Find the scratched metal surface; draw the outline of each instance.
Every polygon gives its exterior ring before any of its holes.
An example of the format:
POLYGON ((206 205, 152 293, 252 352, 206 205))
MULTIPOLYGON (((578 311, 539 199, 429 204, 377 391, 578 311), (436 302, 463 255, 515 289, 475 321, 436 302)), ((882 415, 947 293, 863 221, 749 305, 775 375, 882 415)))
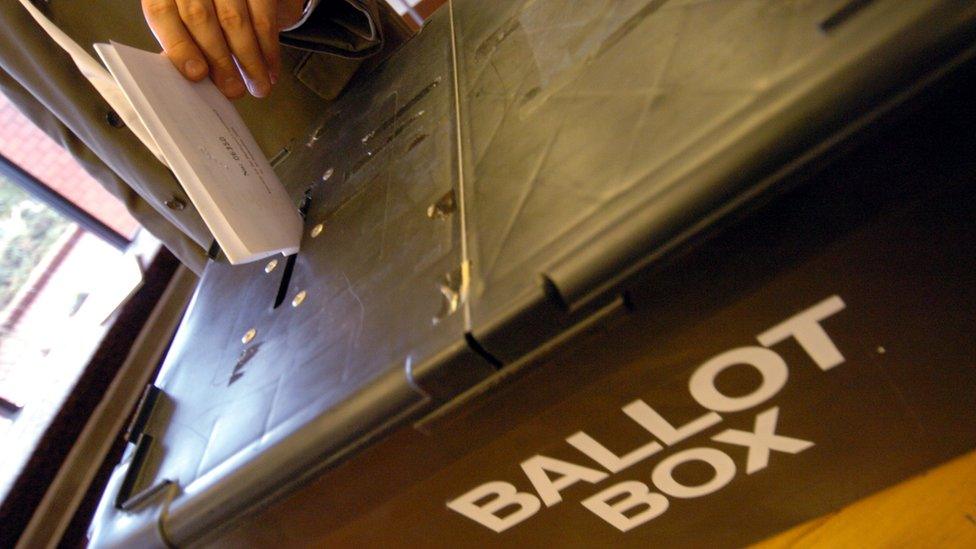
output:
MULTIPOLYGON (((496 0, 492 2, 455 1, 467 213, 471 270, 471 329, 488 351, 510 361, 527 350, 490 340, 518 310, 511 305, 543 299, 542 274, 548 277, 569 305, 628 265, 623 255, 599 255, 614 228, 652 205, 670 207, 665 195, 678 185, 690 184, 679 179, 690 168, 707 164, 714 149, 810 78, 811 65, 830 65, 823 58, 850 46, 850 35, 826 33, 819 25, 846 3, 842 0, 496 0), (562 259, 586 256, 585 273, 559 268, 562 259)), ((735 194, 729 188, 715 191, 713 204, 701 196, 696 203, 711 207, 735 194)), ((649 252, 656 243, 630 238, 635 255, 649 252)), ((900 2, 874 3, 873 9, 898 11, 900 2)), ((757 181, 739 181, 740 190, 757 181)))
POLYGON ((283 305, 273 308, 286 263, 282 257, 273 273, 265 274, 266 261, 235 267, 219 261, 209 264, 194 302, 157 383, 168 395, 150 428, 159 437, 141 483, 144 487, 162 479, 176 479, 184 487, 246 447, 256 445, 287 420, 325 413, 386 372, 403 370, 408 360, 418 364, 464 337, 460 315, 448 315, 435 324, 432 319, 443 313, 439 280, 461 263, 457 216, 428 217, 427 208, 452 189, 456 171, 450 41, 447 25, 433 25, 398 54, 399 65, 386 65, 369 79, 352 88, 310 135, 318 137, 296 145, 277 169, 298 204, 307 187, 313 189, 305 234, 283 305), (254 327, 255 339, 243 346, 241 337, 254 327), (322 222, 324 229, 315 239, 310 236, 310 228, 322 222), (290 304, 301 290, 307 293, 298 308, 290 304))

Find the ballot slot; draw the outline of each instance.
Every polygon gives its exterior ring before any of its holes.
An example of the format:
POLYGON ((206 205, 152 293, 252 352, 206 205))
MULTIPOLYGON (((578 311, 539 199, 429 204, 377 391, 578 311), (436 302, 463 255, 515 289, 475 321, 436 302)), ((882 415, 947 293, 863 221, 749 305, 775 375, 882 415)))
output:
MULTIPOLYGON (((288 256, 282 275, 273 305, 273 309, 280 307, 287 297, 297 255, 297 253, 288 256)), ((302 219, 305 220, 311 204, 312 187, 308 187, 305 191, 298 208, 302 219)))
POLYGON ((297 254, 293 254, 287 258, 286 264, 283 270, 282 277, 275 299, 273 307, 275 309, 281 306, 287 296, 297 254))

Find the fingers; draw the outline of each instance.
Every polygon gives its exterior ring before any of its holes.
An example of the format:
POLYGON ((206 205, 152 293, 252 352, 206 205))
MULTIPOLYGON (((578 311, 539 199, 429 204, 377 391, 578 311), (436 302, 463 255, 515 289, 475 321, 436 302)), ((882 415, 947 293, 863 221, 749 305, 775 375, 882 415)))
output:
POLYGON ((211 0, 176 0, 181 18, 187 30, 203 53, 209 63, 211 79, 226 96, 233 99, 243 96, 245 92, 244 83, 239 74, 230 50, 226 42, 212 2, 211 0))
POLYGON ((216 0, 215 5, 217 18, 232 52, 240 68, 246 74, 248 88, 255 97, 264 97, 269 93, 271 88, 269 69, 258 41, 246 0, 216 0))
POLYGON ((268 71, 269 78, 272 85, 276 83, 280 74, 280 55, 278 37, 278 0, 247 0, 247 4, 251 17, 253 28, 268 71))
POLYGON ((190 80, 197 81, 205 77, 208 73, 208 66, 204 56, 184 26, 177 7, 173 0, 142 0, 142 6, 144 15, 152 31, 163 49, 165 54, 182 74, 190 80))
POLYGON ((185 76, 192 80, 200 80, 209 73, 214 82, 227 97, 236 98, 245 94, 245 85, 255 97, 267 96, 280 74, 280 50, 277 31, 282 20, 296 21, 300 18, 304 0, 141 0, 145 17, 165 53, 185 76))

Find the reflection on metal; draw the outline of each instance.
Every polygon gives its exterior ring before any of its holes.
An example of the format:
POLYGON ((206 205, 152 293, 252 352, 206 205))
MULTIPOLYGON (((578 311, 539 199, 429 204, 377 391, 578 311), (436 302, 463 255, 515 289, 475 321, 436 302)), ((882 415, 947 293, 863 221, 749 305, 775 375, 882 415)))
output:
POLYGON ((407 115, 412 108, 422 101, 428 94, 439 86, 443 78, 438 76, 423 89, 410 98, 405 104, 394 112, 391 116, 387 118, 375 129, 367 133, 360 141, 365 145, 379 134, 383 134, 390 130, 394 131, 393 135, 388 139, 384 145, 389 142, 403 131, 408 124, 419 119, 426 114, 426 110, 421 109, 413 115, 408 117, 407 115))
POLYGON ((432 325, 437 325, 445 319, 457 312, 463 302, 464 276, 464 269, 460 265, 458 268, 444 275, 440 283, 439 288, 441 296, 441 307, 439 312, 432 320, 432 325))
POLYGON ((444 195, 435 203, 429 206, 427 212, 427 216, 431 219, 443 219, 449 216, 455 212, 457 208, 457 204, 455 192, 453 189, 444 195))
POLYGON ((307 296, 307 293, 304 289, 294 296, 292 303, 292 307, 297 307, 301 305, 307 296))
POLYGON ((228 388, 230 386, 244 376, 245 372, 244 368, 249 361, 255 356, 261 347, 261 343, 255 343, 254 345, 247 348, 242 351, 235 365, 227 384, 228 388))
POLYGON ((310 235, 313 239, 317 237, 323 232, 324 228, 324 224, 320 223, 311 228, 310 235))
POLYGON ((322 178, 322 182, 327 181, 331 178, 334 173, 334 168, 330 167, 323 173, 322 178))
POLYGON ((154 437, 145 432, 139 435, 138 441, 134 442, 135 446, 131 459, 126 469, 124 478, 115 498, 115 509, 130 510, 151 498, 155 494, 160 490, 155 486, 141 494, 132 494, 139 479, 140 473, 152 447, 154 441, 154 437))
POLYGON ((264 269, 265 273, 270 273, 275 270, 278 264, 278 260, 277 259, 273 259, 267 263, 264 269))
POLYGON ((256 331, 253 327, 252 329, 250 329, 242 336, 241 341, 244 344, 246 344, 253 340, 256 335, 256 331))
POLYGON ((320 139, 325 129, 325 125, 323 124, 318 127, 312 134, 309 139, 306 143, 306 147, 310 148, 314 146, 316 142, 320 139))
MULTIPOLYGON (((413 125, 423 119, 427 114, 427 109, 419 109, 411 115, 411 110, 427 97, 434 90, 441 84, 442 77, 438 76, 423 89, 411 97, 403 106, 398 108, 377 126, 365 134, 359 141, 366 149, 364 153, 352 166, 348 172, 350 177, 354 176, 370 162, 373 157, 382 151, 413 125)), ((398 104, 399 94, 395 92, 386 98, 388 102, 398 104)))
POLYGON ((154 499, 166 493, 168 489, 173 488, 177 490, 170 490, 171 495, 175 495, 175 491, 178 490, 177 483, 169 479, 164 479, 156 484, 132 496, 118 504, 119 509, 127 511, 131 511, 140 507, 154 499))

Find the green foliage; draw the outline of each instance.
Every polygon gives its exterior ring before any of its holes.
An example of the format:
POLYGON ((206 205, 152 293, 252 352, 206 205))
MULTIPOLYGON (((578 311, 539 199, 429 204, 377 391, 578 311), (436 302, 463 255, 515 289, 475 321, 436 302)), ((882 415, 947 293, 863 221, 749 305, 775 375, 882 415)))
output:
POLYGON ((41 202, 36 200, 16 185, 0 175, 0 309, 4 308, 16 294, 51 247, 63 233, 74 225, 51 208, 41 202))

